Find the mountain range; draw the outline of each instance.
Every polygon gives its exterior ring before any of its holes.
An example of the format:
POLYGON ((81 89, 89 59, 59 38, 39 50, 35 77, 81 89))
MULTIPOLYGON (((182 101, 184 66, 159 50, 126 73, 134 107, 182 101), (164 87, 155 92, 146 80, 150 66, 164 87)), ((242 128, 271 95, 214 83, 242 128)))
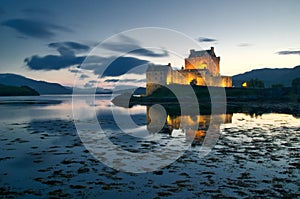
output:
MULTIPOLYGON (((270 68, 256 69, 251 71, 236 75, 232 77, 234 87, 239 87, 244 81, 248 81, 252 79, 258 79, 264 82, 265 87, 270 87, 275 84, 281 84, 285 86, 291 86, 292 80, 296 78, 300 78, 300 65, 293 68, 270 68)), ((51 83, 44 81, 39 81, 28 78, 16 74, 6 73, 4 74, 0 74, 0 84, 11 86, 15 86, 19 87, 23 86, 27 86, 33 89, 42 95, 49 94, 72 94, 72 87, 66 87, 57 83, 51 83)), ((100 88, 97 88, 97 93, 109 93, 112 91, 100 88)), ((138 92, 144 92, 145 89, 140 88, 138 92)), ((88 91, 87 89, 82 89, 82 94, 88 91)))
MULTIPOLYGON (((6 85, 9 86, 17 86, 15 87, 27 86, 33 89, 42 95, 55 94, 72 94, 74 88, 65 86, 57 83, 51 83, 44 81, 39 81, 28 78, 25 77, 20 75, 7 73, 5 74, 0 74, 0 84, 6 85)), ((95 91, 93 88, 87 89, 78 88, 77 91, 83 94, 88 93, 94 92, 95 91)), ((99 88, 97 88, 96 93, 97 94, 107 93, 111 93, 111 90, 99 88)))
POLYGON ((51 83, 44 81, 39 81, 27 78, 23 76, 15 74, 5 73, 7 74, 0 74, 0 84, 19 87, 22 86, 27 86, 33 89, 42 95, 51 94, 71 94, 72 90, 65 87, 57 83, 51 83))
POLYGON ((278 84, 282 84, 282 85, 287 87, 291 86, 291 84, 292 80, 296 78, 300 78, 300 65, 297 66, 293 68, 269 68, 257 69, 246 72, 242 74, 235 75, 232 77, 233 85, 236 87, 240 87, 243 82, 248 81, 252 79, 258 79, 264 82, 265 87, 270 87, 273 85, 278 84))

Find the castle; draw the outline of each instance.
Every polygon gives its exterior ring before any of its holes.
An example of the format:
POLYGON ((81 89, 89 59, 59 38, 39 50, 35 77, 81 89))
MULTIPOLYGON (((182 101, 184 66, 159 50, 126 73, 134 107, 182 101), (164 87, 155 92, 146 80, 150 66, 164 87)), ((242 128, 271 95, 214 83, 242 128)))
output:
POLYGON ((210 50, 196 51, 192 49, 188 58, 185 59, 185 67, 182 67, 181 70, 176 70, 172 69, 171 64, 165 65, 149 65, 146 74, 146 94, 149 95, 160 86, 172 84, 194 85, 203 86, 228 87, 232 87, 232 77, 228 76, 220 76, 220 57, 217 57, 214 51, 214 46, 210 50))

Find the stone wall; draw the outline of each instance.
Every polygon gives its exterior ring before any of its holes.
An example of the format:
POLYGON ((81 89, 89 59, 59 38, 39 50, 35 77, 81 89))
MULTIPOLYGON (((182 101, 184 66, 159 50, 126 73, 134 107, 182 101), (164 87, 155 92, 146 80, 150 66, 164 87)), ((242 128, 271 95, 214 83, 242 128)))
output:
POLYGON ((232 87, 232 77, 230 76, 222 76, 222 87, 232 87))
POLYGON ((215 76, 219 76, 220 74, 220 65, 219 67, 220 58, 218 57, 213 57, 207 54, 201 57, 196 57, 186 58, 185 61, 185 69, 188 70, 197 69, 201 69, 201 70, 205 69, 209 70, 210 73, 215 76))

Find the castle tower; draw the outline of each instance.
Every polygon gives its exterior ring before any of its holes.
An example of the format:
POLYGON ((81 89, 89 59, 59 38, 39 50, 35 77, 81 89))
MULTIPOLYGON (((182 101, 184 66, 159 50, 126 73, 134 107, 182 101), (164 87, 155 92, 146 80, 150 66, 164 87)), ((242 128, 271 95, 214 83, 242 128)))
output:
POLYGON ((172 72, 171 64, 165 65, 156 65, 150 64, 147 69, 146 74, 146 95, 152 94, 151 93, 155 90, 156 90, 159 85, 165 85, 169 84, 171 80, 172 72))
POLYGON ((210 47, 212 48, 209 50, 195 51, 194 49, 190 50, 190 54, 188 58, 185 59, 185 69, 187 70, 191 70, 195 69, 200 70, 207 70, 214 76, 219 76, 220 74, 220 67, 219 65, 220 61, 220 57, 217 57, 214 51, 214 47, 210 47))

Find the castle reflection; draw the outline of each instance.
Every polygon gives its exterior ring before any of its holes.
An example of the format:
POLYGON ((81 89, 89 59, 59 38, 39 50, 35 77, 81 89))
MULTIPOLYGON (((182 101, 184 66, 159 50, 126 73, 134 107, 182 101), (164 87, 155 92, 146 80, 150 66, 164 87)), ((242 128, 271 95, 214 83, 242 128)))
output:
POLYGON ((155 108, 147 106, 147 128, 149 132, 156 133, 167 133, 171 136, 176 136, 179 130, 187 139, 194 139, 191 145, 201 145, 208 131, 210 131, 211 136, 215 136, 212 134, 219 134, 220 130, 221 124, 230 123, 232 122, 232 114, 205 115, 184 115, 174 114, 171 107, 165 108, 155 108))

